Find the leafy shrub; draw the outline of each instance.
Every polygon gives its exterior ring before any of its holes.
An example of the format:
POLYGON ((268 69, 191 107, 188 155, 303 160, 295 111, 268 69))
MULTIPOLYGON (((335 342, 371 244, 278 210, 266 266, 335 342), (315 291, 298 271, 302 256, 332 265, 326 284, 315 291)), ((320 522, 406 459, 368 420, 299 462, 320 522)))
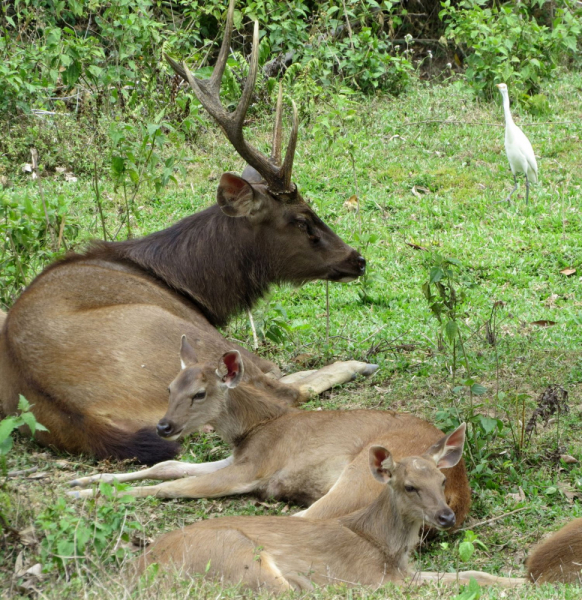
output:
MULTIPOLYGON (((38 423, 34 415, 30 410, 31 406, 24 396, 20 395, 19 400, 18 407, 20 414, 16 415, 12 415, 0 420, 0 475, 5 477, 7 473, 7 455, 12 450, 13 444, 13 440, 12 435, 14 431, 23 426, 28 426, 33 436, 38 431, 44 431, 48 430, 42 424, 38 423)), ((0 492, 0 528, 5 528, 8 532, 12 530, 8 517, 9 512, 12 508, 10 493, 5 492, 6 487, 4 483, 0 492)))
MULTIPOLYGON (((49 0, 28 0, 2 4, 4 26, 0 34, 0 76, 5 84, 0 89, 0 112, 29 111, 36 109, 53 109, 61 98, 76 114, 85 98, 92 98, 101 112, 112 113, 124 108, 156 113, 175 96, 176 81, 173 74, 160 64, 161 51, 168 51, 179 57, 212 64, 212 57, 216 50, 225 13, 224 0, 197 1, 181 0, 173 1, 171 11, 153 0, 90 1, 64 0, 56 3, 49 0)), ((319 58, 320 71, 316 76, 322 80, 334 73, 366 93, 379 89, 399 90, 405 85, 409 62, 401 57, 390 57, 393 49, 383 30, 384 19, 377 15, 395 10, 392 2, 374 6, 354 0, 317 3, 295 0, 283 3, 275 0, 253 0, 235 10, 235 27, 244 34, 233 38, 233 51, 248 53, 250 40, 251 20, 259 19, 263 33, 263 47, 272 57, 289 52, 294 53, 294 61, 304 66, 314 58, 319 58), (353 22, 354 34, 346 35, 346 17, 353 22)))
POLYGON ((443 0, 440 15, 447 23, 446 36, 467 49, 466 74, 467 81, 479 94, 492 96, 494 83, 504 82, 516 90, 517 96, 523 99, 539 90, 544 80, 551 76, 564 58, 575 56, 582 32, 579 18, 564 0, 553 2, 538 0, 522 3, 508 3, 490 6, 486 0, 464 0, 459 3, 449 0, 443 0), (550 4, 556 6, 555 15, 549 26, 542 23, 550 4))
POLYGON ((0 421, 0 471, 5 473, 6 469, 6 457, 12 448, 13 444, 12 433, 22 426, 28 426, 33 437, 36 431, 47 431, 46 427, 36 421, 34 414, 30 410, 31 406, 25 397, 20 394, 18 408, 21 414, 8 416, 0 421))
POLYGON ((80 511, 78 506, 72 505, 63 498, 59 498, 54 505, 50 505, 37 516, 36 525, 45 534, 40 546, 42 562, 45 568, 63 571, 70 577, 72 569, 85 561, 101 564, 120 563, 128 554, 127 548, 132 536, 142 531, 142 526, 135 519, 132 504, 136 498, 121 493, 128 486, 121 484, 113 485, 101 482, 98 487, 103 498, 90 499, 80 511))
POLYGON ((14 299, 30 281, 40 266, 57 257, 59 253, 57 248, 51 249, 51 231, 55 238, 60 235, 61 240, 73 240, 77 236, 78 228, 76 224, 65 219, 69 211, 71 199, 62 194, 47 199, 45 212, 40 198, 34 198, 25 193, 22 197, 8 196, 0 190, 0 237, 3 245, 0 249, 0 304, 10 305, 14 299))
POLYGON ((400 54, 391 55, 394 50, 393 45, 384 34, 377 34, 369 27, 362 27, 360 31, 349 37, 334 41, 325 41, 320 45, 307 50, 305 55, 307 60, 318 58, 320 68, 317 74, 325 86, 343 84, 367 94, 373 93, 377 90, 384 90, 396 95, 406 88, 412 66, 409 60, 400 54))

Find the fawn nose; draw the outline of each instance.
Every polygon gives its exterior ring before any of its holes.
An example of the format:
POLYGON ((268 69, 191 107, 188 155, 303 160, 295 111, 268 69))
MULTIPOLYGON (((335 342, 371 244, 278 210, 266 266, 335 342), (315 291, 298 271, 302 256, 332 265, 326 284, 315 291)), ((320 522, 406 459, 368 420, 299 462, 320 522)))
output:
POLYGON ((161 419, 157 425, 157 432, 160 437, 164 438, 169 437, 172 433, 173 429, 173 425, 170 420, 165 419, 161 419))
POLYGON ((364 257, 363 256, 359 256, 357 260, 358 267, 361 273, 364 274, 366 269, 366 261, 364 257))
POLYGON ((436 517, 436 520, 439 526, 443 529, 449 529, 455 525, 456 518, 454 513, 449 507, 439 512, 436 517))

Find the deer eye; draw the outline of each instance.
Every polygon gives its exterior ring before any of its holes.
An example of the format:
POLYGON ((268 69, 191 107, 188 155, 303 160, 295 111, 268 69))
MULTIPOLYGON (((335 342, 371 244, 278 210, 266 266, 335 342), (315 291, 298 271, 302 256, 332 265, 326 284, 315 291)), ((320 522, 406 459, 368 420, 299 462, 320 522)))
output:
POLYGON ((412 493, 418 491, 414 486, 409 485, 405 485, 405 491, 409 493, 412 493))
POLYGON ((297 218, 294 223, 296 227, 300 229, 302 231, 307 232, 308 230, 308 224, 306 220, 301 218, 297 218))
POLYGON ((446 478, 445 478, 442 483, 442 486, 445 487, 447 481, 446 478))
POLYGON ((201 400, 205 398, 206 394, 206 392, 205 391, 201 391, 199 392, 198 392, 192 396, 192 402, 201 400))

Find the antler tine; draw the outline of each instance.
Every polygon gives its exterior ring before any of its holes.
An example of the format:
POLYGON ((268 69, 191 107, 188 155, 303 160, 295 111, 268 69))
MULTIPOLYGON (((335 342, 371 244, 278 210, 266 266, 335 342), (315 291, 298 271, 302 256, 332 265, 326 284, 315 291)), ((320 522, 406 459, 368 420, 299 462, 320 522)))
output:
POLYGON ((298 114, 295 102, 292 99, 293 117, 293 123, 286 151, 284 163, 280 170, 281 175, 283 178, 285 189, 289 191, 291 184, 291 179, 293 164, 297 141, 299 123, 298 122, 298 114))
POLYGON ((271 157, 271 161, 274 165, 279 166, 281 165, 281 152, 282 130, 282 101, 283 95, 282 84, 280 81, 279 86, 278 98, 276 108, 275 123, 273 131, 273 135, 271 157))
MULTIPOLYGON (((297 112, 294 104, 294 122, 283 167, 279 167, 280 157, 280 138, 278 146, 278 163, 274 164, 244 139, 243 130, 244 119, 251 101, 258 71, 259 29, 258 21, 254 23, 253 42, 249 71, 240 101, 234 112, 230 113, 225 110, 220 101, 220 86, 229 51, 230 38, 232 30, 235 0, 230 0, 225 35, 214 71, 210 79, 205 81, 194 78, 185 63, 181 65, 165 54, 167 60, 174 71, 187 81, 198 99, 220 126, 239 155, 263 177, 272 191, 279 192, 290 191, 291 170, 297 137, 297 112)), ((278 105, 282 102, 281 93, 278 105)), ((282 137, 280 132, 276 136, 282 137)))
POLYGON ((230 42, 232 33, 234 16, 235 0, 230 0, 228 10, 224 35, 218 58, 211 76, 206 85, 207 85, 208 90, 219 96, 222 76, 226 65, 230 49, 230 42))
POLYGON ((166 53, 163 54, 165 58, 174 72, 181 77, 186 81, 188 80, 186 73, 182 65, 173 59, 166 53))
POLYGON ((258 21, 254 21, 254 26, 252 48, 249 71, 245 83, 242 95, 234 114, 234 118, 240 125, 241 129, 251 100, 256 81, 258 70, 259 31, 259 25, 258 21))

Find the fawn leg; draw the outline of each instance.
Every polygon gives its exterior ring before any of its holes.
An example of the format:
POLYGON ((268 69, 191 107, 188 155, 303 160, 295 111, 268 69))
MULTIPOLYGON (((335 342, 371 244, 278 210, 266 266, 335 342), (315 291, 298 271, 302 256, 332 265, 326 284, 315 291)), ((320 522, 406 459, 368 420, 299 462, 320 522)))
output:
MULTIPOLYGON (((151 486, 139 486, 123 491, 123 494, 139 497, 155 496, 161 498, 213 498, 250 492, 256 489, 258 482, 255 478, 254 469, 251 465, 247 466, 230 464, 230 465, 210 473, 194 477, 188 477, 151 486)), ((78 491, 68 492, 67 495, 77 498, 93 497, 97 491, 93 489, 85 489, 78 491)))
POLYGON ((168 480, 179 479, 191 476, 199 476, 216 471, 232 464, 233 459, 232 455, 227 458, 219 461, 203 463, 190 463, 179 461, 167 461, 159 463, 147 469, 127 473, 101 474, 78 478, 69 482, 70 486, 84 487, 97 482, 108 482, 116 481, 121 482, 136 481, 146 479, 168 480))

